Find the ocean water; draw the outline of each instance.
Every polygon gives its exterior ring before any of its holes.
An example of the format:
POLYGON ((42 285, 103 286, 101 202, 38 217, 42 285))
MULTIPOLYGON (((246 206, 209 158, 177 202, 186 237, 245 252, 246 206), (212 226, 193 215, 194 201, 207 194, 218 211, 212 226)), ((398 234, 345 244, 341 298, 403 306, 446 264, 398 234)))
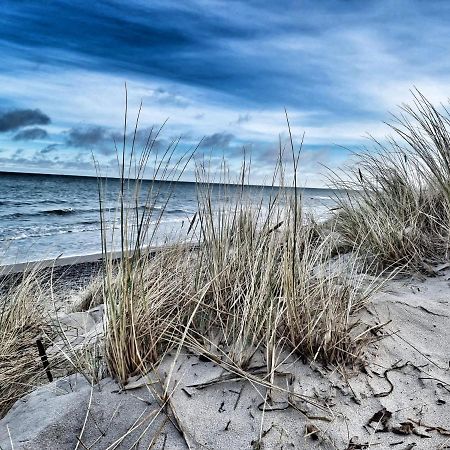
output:
MULTIPOLYGON (((0 172, 0 265, 54 258, 58 256, 76 256, 101 252, 98 182, 96 178, 55 175, 21 174, 0 172)), ((158 233, 152 244, 162 244, 170 240, 173 235, 187 229, 197 209, 197 192, 195 183, 179 182, 175 183, 157 182, 153 189, 160 194, 155 198, 155 210, 164 209, 158 233)), ((334 206, 336 191, 325 189, 312 189, 306 188, 301 190, 304 209, 320 219, 326 216, 330 208, 334 206)), ((106 183, 103 197, 110 229, 118 220, 115 213, 120 185, 120 180, 110 178, 106 183)), ((246 197, 257 202, 263 197, 273 194, 273 189, 250 186, 246 188, 246 197)), ((144 208, 149 182, 144 182, 141 190, 142 194, 138 206, 144 208)), ((222 201, 223 191, 213 189, 212 200, 218 203, 222 201)), ((227 191, 230 196, 239 189, 234 186, 228 186, 227 191)))

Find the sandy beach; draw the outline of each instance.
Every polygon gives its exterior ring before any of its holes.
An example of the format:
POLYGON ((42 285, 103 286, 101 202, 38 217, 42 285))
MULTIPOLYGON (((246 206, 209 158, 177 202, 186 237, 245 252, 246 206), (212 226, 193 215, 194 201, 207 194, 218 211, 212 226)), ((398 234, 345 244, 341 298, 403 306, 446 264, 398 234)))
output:
MULTIPOLYGON (((391 448, 405 449, 446 448, 450 445, 450 382, 448 349, 450 334, 447 325, 450 313, 448 294, 450 271, 444 268, 433 278, 411 277, 390 281, 363 314, 374 325, 387 324, 379 329, 373 328, 378 340, 369 346, 364 369, 356 368, 340 372, 313 362, 309 363, 291 356, 276 370, 275 383, 281 390, 271 390, 271 401, 267 404, 267 389, 252 380, 245 380, 194 354, 183 351, 176 359, 174 376, 171 382, 170 413, 163 416, 155 391, 161 390, 160 381, 173 367, 175 354, 168 354, 155 372, 133 378, 123 389, 110 378, 103 379, 98 386, 91 387, 81 374, 59 379, 38 389, 21 399, 0 422, 0 445, 2 449, 77 448, 131 448, 135 442, 158 449, 183 449, 328 448, 332 449, 391 448)), ((73 301, 99 269, 99 261, 90 259, 73 264, 72 259, 55 267, 54 275, 66 289, 65 295, 60 291, 61 299, 73 301)), ((90 311, 61 314, 60 319, 65 323, 74 347, 102 332, 101 307, 90 311)), ((250 373, 256 377, 264 357, 263 353, 255 355, 250 373)))
POLYGON ((20 284, 25 270, 28 271, 38 270, 41 278, 48 281, 43 283, 44 288, 49 289, 50 280, 52 280, 52 288, 55 299, 59 307, 69 307, 74 297, 81 291, 86 288, 93 279, 98 276, 102 266, 101 259, 101 255, 97 254, 63 258, 56 260, 46 260, 24 264, 26 263, 22 263, 3 266, 0 266, 0 294, 9 290, 12 286, 20 284))

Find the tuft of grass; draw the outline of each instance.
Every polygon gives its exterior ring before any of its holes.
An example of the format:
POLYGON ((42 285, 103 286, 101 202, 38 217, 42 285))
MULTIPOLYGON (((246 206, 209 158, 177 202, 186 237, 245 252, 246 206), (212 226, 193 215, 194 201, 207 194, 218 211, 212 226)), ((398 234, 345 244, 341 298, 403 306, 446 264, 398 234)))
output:
POLYGON ((123 147, 117 158, 119 163, 120 183, 118 206, 112 218, 107 218, 104 206, 105 184, 99 176, 99 193, 103 263, 102 298, 105 309, 105 353, 110 373, 123 385, 129 377, 151 370, 168 348, 166 334, 172 322, 180 321, 187 286, 181 282, 186 261, 178 256, 183 251, 183 245, 173 247, 154 255, 151 248, 173 190, 173 184, 179 179, 191 156, 189 152, 179 158, 175 157, 179 140, 174 140, 161 153, 156 142, 162 129, 150 132, 142 148, 138 150, 136 138, 140 114, 139 110, 131 144, 127 142, 127 113, 125 114, 123 147), (144 182, 150 161, 152 166, 151 181, 144 182), (117 245, 121 251, 121 256, 118 260, 112 255, 117 245))
POLYGON ((180 256, 185 254, 184 248, 175 247, 163 250, 152 256, 143 253, 138 260, 128 261, 133 268, 120 264, 115 279, 107 281, 105 296, 106 330, 105 329, 106 355, 110 372, 124 385, 128 378, 147 372, 154 368, 171 346, 171 331, 176 323, 183 323, 189 308, 189 296, 192 292, 186 279, 187 267, 187 260, 180 256))
POLYGON ((125 141, 119 161, 121 177, 118 208, 112 221, 112 232, 107 236, 108 221, 101 207, 104 266, 101 294, 105 309, 105 353, 110 373, 123 385, 130 377, 153 370, 171 349, 177 348, 178 355, 183 347, 203 355, 235 373, 248 375, 257 353, 263 354, 269 380, 283 361, 280 354, 293 354, 330 364, 348 364, 361 356, 367 336, 365 329, 358 321, 357 314, 378 284, 366 286, 360 280, 355 264, 341 264, 334 240, 313 220, 303 214, 301 193, 297 186, 298 158, 291 141, 293 171, 292 184, 286 184, 286 161, 281 147, 279 161, 275 167, 272 185, 264 188, 249 187, 250 163, 244 159, 238 182, 230 185, 227 166, 223 163, 219 184, 211 183, 212 175, 203 164, 197 164, 197 211, 184 236, 180 234, 170 245, 155 252, 150 249, 175 186, 170 180, 163 185, 157 178, 178 181, 191 155, 174 160, 175 144, 159 155, 153 145, 159 133, 150 136, 140 156, 136 150, 134 138, 129 149, 125 141), (148 182, 143 180, 147 163, 153 160, 153 178, 148 182), (122 249, 122 257, 117 261, 110 255, 115 245, 122 249), (145 208, 140 207, 144 196, 145 208))
POLYGON ((20 275, 20 280, 0 286, 0 418, 4 416, 13 403, 39 385, 46 381, 46 377, 36 344, 38 338, 42 339, 45 345, 49 343, 43 336, 49 331, 45 315, 45 308, 46 300, 39 275, 37 270, 33 269, 20 275))
POLYGON ((401 112, 390 125, 395 137, 387 137, 387 143, 375 142, 375 151, 364 151, 355 155, 355 163, 341 174, 335 173, 331 176, 334 186, 352 191, 346 196, 338 198, 340 208, 335 213, 336 229, 349 245, 358 245, 378 262, 378 267, 401 267, 409 271, 428 270, 429 264, 447 259, 449 255, 450 207, 450 124, 447 110, 437 110, 419 91, 414 91, 412 105, 403 105, 401 112))
POLYGON ((331 234, 323 236, 319 233, 317 224, 303 215, 301 203, 295 190, 289 187, 273 187, 274 196, 255 204, 254 192, 251 199, 246 197, 244 183, 235 197, 226 202, 222 199, 217 210, 209 192, 199 197, 200 246, 194 262, 197 290, 207 285, 206 292, 186 338, 196 350, 226 361, 230 365, 246 370, 255 362, 254 355, 259 350, 263 350, 268 371, 273 372, 277 363, 275 357, 285 350, 313 360, 319 360, 327 364, 346 364, 360 357, 366 337, 357 319, 357 314, 376 288, 377 283, 366 286, 358 275, 356 264, 339 262, 339 257, 334 256, 335 244, 331 234))

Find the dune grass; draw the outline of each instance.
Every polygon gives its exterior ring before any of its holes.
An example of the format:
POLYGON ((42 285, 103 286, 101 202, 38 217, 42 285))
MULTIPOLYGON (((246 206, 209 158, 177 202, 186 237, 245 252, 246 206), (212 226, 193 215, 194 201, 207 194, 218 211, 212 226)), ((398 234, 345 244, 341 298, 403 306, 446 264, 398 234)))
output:
POLYGON ((39 385, 46 381, 46 376, 36 343, 37 338, 41 338, 46 346, 49 342, 43 337, 49 330, 45 309, 46 302, 45 293, 37 270, 31 270, 20 275, 20 281, 9 283, 5 277, 0 287, 0 419, 4 415, 14 402, 39 385))
POLYGON ((403 105, 399 114, 390 125, 395 135, 387 139, 387 144, 375 141, 375 149, 356 154, 354 164, 343 172, 332 176, 333 186, 357 191, 346 198, 338 198, 340 209, 335 213, 336 229, 350 245, 359 245, 377 261, 379 267, 402 267, 408 271, 430 271, 429 265, 449 259, 450 206, 450 125, 448 112, 445 108, 437 109, 418 91, 414 91, 412 105, 403 105))
MULTIPOLYGON (((202 355, 229 369, 247 373, 257 352, 262 353, 269 377, 282 361, 280 354, 291 354, 330 364, 344 365, 360 358, 367 336, 366 327, 359 323, 357 315, 379 283, 363 284, 352 261, 344 263, 335 253, 334 240, 320 232, 320 227, 303 213, 300 192, 296 186, 298 158, 291 147, 294 163, 292 184, 286 184, 286 169, 282 152, 274 172, 273 185, 261 191, 260 200, 247 191, 249 167, 248 161, 244 161, 239 181, 231 187, 225 164, 218 184, 211 183, 209 174, 202 165, 197 165, 197 212, 184 235, 180 234, 172 245, 154 254, 149 251, 166 208, 155 209, 155 198, 161 199, 158 182, 143 183, 144 164, 150 160, 153 149, 150 136, 140 156, 133 146, 129 152, 130 160, 125 163, 125 144, 120 159, 122 178, 118 209, 112 223, 121 217, 109 240, 103 232, 104 272, 102 295, 106 316, 105 338, 106 356, 110 373, 123 385, 129 377, 152 370, 171 349, 183 347, 202 355), (125 256, 118 263, 107 255, 117 238, 125 256), (139 167, 130 183, 125 164, 130 168, 139 167), (140 203, 143 193, 146 202, 144 209, 140 203)), ((155 173, 170 174, 173 151, 170 147, 153 165, 155 173)), ((180 176, 190 156, 186 155, 174 164, 180 176)), ((162 204, 166 205, 173 191, 169 189, 162 204)), ((108 219, 102 214, 103 230, 107 229, 108 219)))
POLYGON ((289 158, 280 147, 280 157, 274 169, 272 185, 264 188, 249 187, 250 162, 244 158, 238 179, 232 180, 224 162, 216 182, 204 163, 196 163, 197 212, 166 246, 153 249, 171 197, 195 149, 176 159, 178 140, 174 140, 162 151, 157 144, 161 129, 151 132, 139 150, 136 139, 139 117, 130 143, 125 125, 122 151, 118 154, 120 187, 116 210, 106 209, 106 183, 99 176, 99 204, 103 265, 101 276, 90 285, 74 310, 83 311, 104 304, 104 335, 93 343, 74 347, 56 318, 44 307, 52 293, 43 287, 38 270, 24 273, 20 281, 10 287, 0 286, 0 419, 19 398, 48 380, 36 346, 37 337, 57 348, 49 354, 51 369, 62 367, 61 373, 80 372, 94 385, 106 373, 125 386, 132 377, 152 373, 150 389, 164 414, 177 426, 178 419, 170 397, 177 387, 175 366, 179 355, 192 352, 252 384, 266 388, 265 403, 271 401, 271 391, 279 388, 275 377, 285 369, 284 363, 316 361, 328 367, 343 369, 362 362, 376 324, 367 325, 360 320, 361 312, 384 282, 385 269, 431 272, 430 264, 448 259, 450 215, 450 119, 445 110, 438 110, 417 91, 412 106, 405 106, 392 128, 396 136, 386 144, 377 141, 377 151, 356 154, 357 163, 342 174, 332 173, 333 186, 346 189, 349 194, 337 197, 338 206, 331 220, 322 225, 305 214, 297 185, 298 159, 291 139, 289 158), (380 276, 366 276, 377 270, 380 276), (113 256, 118 248, 123 256, 113 256))

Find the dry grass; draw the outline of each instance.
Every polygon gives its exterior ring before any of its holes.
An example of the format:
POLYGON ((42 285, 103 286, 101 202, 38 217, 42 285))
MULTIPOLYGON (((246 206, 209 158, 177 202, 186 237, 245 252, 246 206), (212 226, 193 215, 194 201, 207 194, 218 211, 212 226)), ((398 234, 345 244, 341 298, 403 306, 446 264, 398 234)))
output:
POLYGON ((129 273, 127 268, 121 264, 114 279, 108 281, 104 299, 107 319, 106 331, 106 355, 110 370, 121 383, 125 383, 128 378, 151 370, 166 352, 170 341, 170 333, 175 324, 183 321, 189 307, 189 283, 184 278, 188 270, 185 266, 186 260, 179 257, 186 252, 176 247, 162 251, 154 257, 143 253, 138 260, 134 259, 129 273))
MULTIPOLYGON (((110 372, 123 384, 131 376, 150 370, 155 362, 159 361, 167 346, 167 331, 173 323, 180 321, 184 307, 187 286, 181 280, 185 271, 184 265, 186 261, 178 257, 183 247, 175 246, 154 256, 147 250, 152 244, 168 203, 173 192, 172 184, 179 179, 191 156, 187 154, 178 160, 174 157, 178 143, 175 139, 161 154, 155 147, 160 131, 150 133, 141 151, 137 151, 134 137, 128 150, 124 137, 120 168, 121 177, 118 207, 112 218, 107 217, 103 208, 103 186, 101 178, 99 195, 102 224, 102 245, 104 260, 102 294, 106 317, 105 336, 105 352, 110 372), (144 184, 143 179, 150 157, 153 165, 152 182, 144 184), (108 252, 116 245, 120 248, 123 256, 118 263, 108 252), (167 185, 153 181, 157 179, 170 180, 167 185), (112 223, 112 232, 107 236, 107 226, 112 223), (162 199, 163 206, 160 210, 156 203, 162 199), (129 160, 125 160, 129 149, 129 160)), ((126 137, 126 117, 124 135, 126 137)))
POLYGON ((355 340, 358 323, 356 315, 376 286, 364 286, 351 262, 343 263, 339 258, 332 258, 334 243, 330 236, 319 236, 316 224, 302 216, 301 201, 296 201, 293 189, 275 189, 276 195, 265 208, 262 201, 259 207, 252 207, 249 199, 241 198, 246 189, 239 190, 239 195, 223 207, 218 216, 208 194, 199 206, 199 219, 201 226, 202 245, 196 255, 195 267, 197 291, 207 288, 188 332, 186 340, 199 352, 218 355, 229 364, 245 370, 251 366, 253 356, 259 348, 264 351, 268 373, 275 370, 277 356, 286 350, 306 358, 322 361, 327 364, 347 364, 361 355, 364 333, 355 340))
POLYGON ((366 151, 356 155, 356 163, 342 175, 333 174, 333 183, 339 187, 357 191, 346 198, 340 198, 340 209, 336 216, 336 228, 350 245, 359 245, 377 261, 380 267, 402 266, 408 270, 423 270, 430 264, 448 258, 449 246, 450 198, 450 151, 449 118, 446 110, 437 110, 421 93, 416 90, 412 106, 404 105, 391 127, 396 136, 388 139, 388 145, 377 142, 375 151, 366 151))
POLYGON ((49 329, 46 323, 46 300, 38 274, 35 270, 22 274, 20 281, 9 286, 2 286, 0 300, 0 418, 4 415, 15 401, 45 381, 46 377, 36 344, 36 339, 49 329))
MULTIPOLYGON (((164 213, 164 208, 154 217, 157 183, 146 184, 148 202, 144 209, 137 207, 144 184, 140 177, 145 171, 141 166, 132 184, 126 176, 124 149, 121 158, 122 187, 116 217, 120 217, 120 225, 109 242, 103 234, 104 262, 104 276, 102 293, 106 314, 105 343, 108 366, 111 373, 123 385, 129 377, 152 370, 171 349, 186 347, 211 359, 231 370, 247 373, 256 351, 264 352, 268 375, 273 374, 280 362, 279 355, 286 352, 330 364, 346 364, 360 358, 366 339, 365 328, 358 322, 357 314, 378 284, 363 285, 354 264, 342 262, 335 252, 334 240, 320 233, 320 226, 303 215, 300 194, 296 186, 296 158, 294 154, 294 178, 291 186, 285 186, 286 175, 282 156, 275 170, 274 181, 281 185, 261 192, 261 200, 247 193, 248 163, 244 162, 238 185, 212 184, 203 166, 197 166, 198 196, 198 211, 191 223, 187 235, 181 236, 174 245, 153 255, 144 247, 150 245, 164 213), (117 263, 105 253, 117 239, 126 256, 117 263)), ((172 156, 170 149, 154 166, 164 174, 168 174, 172 156)), ((149 145, 139 157, 132 149, 128 168, 134 167, 133 157, 140 161, 148 161, 153 148, 149 145)), ((227 170, 225 166, 220 180, 227 182, 227 170)), ((176 167, 184 167, 185 161, 179 160, 176 167)), ((169 190, 165 206, 173 192, 169 190)))

